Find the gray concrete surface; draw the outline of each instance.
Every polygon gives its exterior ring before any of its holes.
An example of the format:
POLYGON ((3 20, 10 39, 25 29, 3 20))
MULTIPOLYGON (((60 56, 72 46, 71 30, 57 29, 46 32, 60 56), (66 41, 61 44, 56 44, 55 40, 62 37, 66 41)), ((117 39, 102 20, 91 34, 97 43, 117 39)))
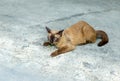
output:
POLYGON ((120 81, 120 40, 119 42, 120 36, 120 0, 0 0, 0 81, 120 81), (42 46, 43 42, 47 40, 47 33, 45 29, 45 25, 53 29, 64 29, 81 20, 84 20, 93 26, 96 30, 99 29, 103 30, 107 32, 110 40, 108 44, 102 47, 97 47, 97 43, 101 40, 99 40, 94 44, 90 44, 82 46, 78 46, 74 51, 58 56, 54 58, 50 57, 51 52, 52 52, 57 48, 53 47, 46 47, 42 46))

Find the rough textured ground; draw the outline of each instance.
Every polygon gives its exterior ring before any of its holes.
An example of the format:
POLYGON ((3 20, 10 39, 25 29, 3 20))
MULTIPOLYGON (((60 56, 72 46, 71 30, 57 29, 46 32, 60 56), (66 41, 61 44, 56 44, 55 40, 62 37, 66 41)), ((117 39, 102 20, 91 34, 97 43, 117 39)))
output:
POLYGON ((119 42, 120 36, 120 0, 0 0, 0 81, 120 81, 120 40, 119 42), (54 58, 50 57, 50 53, 57 49, 54 47, 42 47, 43 42, 47 40, 46 36, 47 34, 45 28, 47 26, 53 29, 64 29, 81 20, 87 21, 90 24, 96 29, 100 29, 107 32, 110 40, 108 44, 102 47, 97 47, 97 43, 101 40, 99 40, 94 44, 90 44, 83 46, 78 46, 74 51, 58 56, 54 58))

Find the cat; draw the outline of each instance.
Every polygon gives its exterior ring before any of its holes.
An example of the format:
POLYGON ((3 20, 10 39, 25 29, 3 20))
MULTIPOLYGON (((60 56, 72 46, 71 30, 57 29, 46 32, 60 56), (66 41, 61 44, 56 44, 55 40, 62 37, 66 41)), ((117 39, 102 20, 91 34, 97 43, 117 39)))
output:
POLYGON ((79 22, 75 24, 64 30, 57 31, 55 30, 51 30, 50 28, 46 27, 46 29, 48 33, 48 42, 44 42, 44 44, 42 45, 46 46, 51 45, 55 45, 58 49, 51 54, 52 57, 54 57, 61 54, 74 50, 77 45, 83 45, 89 43, 95 43, 97 38, 98 37, 102 39, 98 44, 98 46, 102 46, 109 42, 108 36, 105 32, 101 30, 97 30, 97 31, 91 26, 86 22, 84 21, 79 21, 79 22))

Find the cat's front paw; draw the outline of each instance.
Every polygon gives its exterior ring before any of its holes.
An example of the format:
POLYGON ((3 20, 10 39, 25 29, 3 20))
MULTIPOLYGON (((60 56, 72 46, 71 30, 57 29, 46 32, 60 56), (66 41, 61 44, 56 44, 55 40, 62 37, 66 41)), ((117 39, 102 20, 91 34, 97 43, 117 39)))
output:
POLYGON ((45 42, 44 41, 43 46, 47 46, 51 44, 49 42, 45 42))
POLYGON ((52 57, 54 57, 58 55, 57 51, 56 51, 52 53, 51 56, 52 57))

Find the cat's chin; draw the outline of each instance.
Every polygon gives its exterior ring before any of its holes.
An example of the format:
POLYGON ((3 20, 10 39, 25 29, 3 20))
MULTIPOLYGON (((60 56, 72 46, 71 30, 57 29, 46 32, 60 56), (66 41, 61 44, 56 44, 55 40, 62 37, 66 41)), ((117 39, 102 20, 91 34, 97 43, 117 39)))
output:
POLYGON ((55 44, 54 43, 50 43, 50 46, 55 46, 55 44))

